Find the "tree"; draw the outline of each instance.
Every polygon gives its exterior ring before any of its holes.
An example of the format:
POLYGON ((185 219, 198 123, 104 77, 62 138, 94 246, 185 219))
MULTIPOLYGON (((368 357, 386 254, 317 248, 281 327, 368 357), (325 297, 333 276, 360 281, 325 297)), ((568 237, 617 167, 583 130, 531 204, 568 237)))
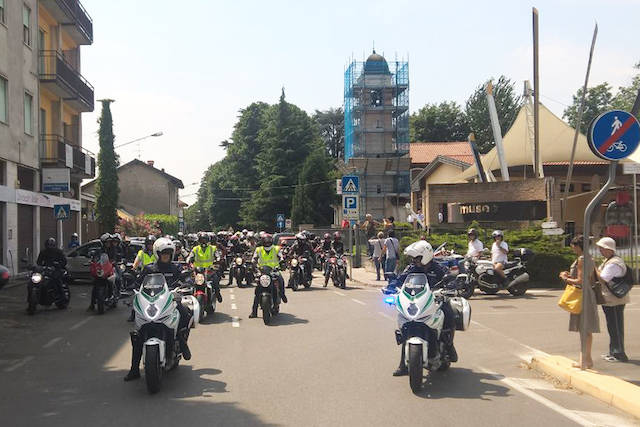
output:
POLYGON ((333 108, 323 111, 316 110, 313 119, 317 125, 322 139, 324 143, 327 154, 335 159, 341 159, 344 155, 344 110, 340 107, 335 109, 333 108))
POLYGON ((410 137, 412 142, 420 141, 431 142, 464 141, 466 140, 470 131, 466 116, 457 103, 444 101, 439 104, 427 104, 415 113, 410 116, 410 137))
POLYGON ((206 180, 206 186, 208 190, 208 196, 203 208, 206 213, 211 228, 219 227, 228 228, 229 226, 236 227, 239 220, 239 211, 242 199, 242 194, 248 196, 247 192, 238 192, 233 190, 233 176, 230 172, 231 165, 227 159, 216 162, 210 167, 208 173, 206 180))
POLYGON ((110 105, 113 100, 106 99, 100 101, 102 104, 102 109, 101 116, 98 121, 99 125, 99 142, 100 150, 98 156, 98 164, 99 174, 96 183, 96 216, 103 232, 113 232, 117 223, 117 210, 119 193, 117 169, 119 161, 114 149, 114 139, 112 117, 110 109, 110 105))
MULTIPOLYGON (((465 111, 470 130, 475 135, 479 150, 483 153, 488 152, 495 144, 491 126, 485 88, 486 84, 481 84, 476 89, 474 93, 466 102, 465 107, 465 111)), ((498 118, 503 135, 506 133, 513 123, 521 107, 521 97, 516 95, 514 82, 504 76, 500 76, 498 80, 493 86, 493 94, 498 114, 498 118)))
MULTIPOLYGON (((625 111, 630 112, 632 108, 640 88, 640 73, 633 77, 631 85, 627 86, 621 86, 618 88, 618 92, 614 97, 612 101, 612 106, 613 108, 625 111)), ((640 62, 633 66, 640 71, 640 62)))
POLYGON ((322 150, 316 150, 308 156, 304 163, 301 171, 298 177, 298 183, 293 197, 291 218, 294 224, 309 223, 319 225, 328 225, 332 223, 333 219, 333 210, 330 205, 335 196, 332 186, 333 181, 330 176, 332 168, 331 160, 322 150))
MULTIPOLYGON (((587 89, 580 131, 584 134, 586 134, 591 123, 596 117, 612 108, 612 104, 613 96, 611 92, 611 87, 607 82, 587 89)), ((577 117, 583 91, 581 87, 573 97, 572 105, 566 108, 563 114, 563 118, 567 120, 572 127, 576 128, 577 117)))

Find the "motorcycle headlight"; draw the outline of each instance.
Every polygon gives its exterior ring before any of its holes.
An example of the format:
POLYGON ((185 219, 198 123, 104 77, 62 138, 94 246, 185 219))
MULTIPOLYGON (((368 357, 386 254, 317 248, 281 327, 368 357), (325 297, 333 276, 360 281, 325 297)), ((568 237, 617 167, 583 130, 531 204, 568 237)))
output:
POLYGON ((204 274, 198 273, 195 278, 195 281, 196 285, 200 285, 204 284, 205 280, 204 274))
POLYGON ((123 273, 126 269, 126 266, 124 264, 121 264, 120 263, 119 268, 123 273))
POLYGON ((147 306, 146 313, 147 315, 152 318, 158 313, 158 310, 156 306, 152 304, 148 308, 147 306))
POLYGON ((338 259, 337 262, 338 266, 343 266, 344 264, 343 260, 342 259, 338 259))
POLYGON ((100 270, 97 270, 97 276, 99 277, 103 277, 104 275, 104 271, 102 269, 98 269, 100 270))
POLYGON ((294 258, 295 259, 292 259, 291 264, 294 268, 295 267, 298 265, 298 260, 294 258))
POLYGON ((39 283, 42 281, 42 277, 43 278, 41 273, 33 273, 31 277, 32 282, 35 283, 39 283))
POLYGON ((271 282, 271 280, 270 276, 266 275, 261 275, 259 281, 261 286, 266 287, 270 286, 271 282))
POLYGON ((238 257, 235 259, 235 263, 238 265, 242 265, 243 261, 244 260, 240 257, 238 257))

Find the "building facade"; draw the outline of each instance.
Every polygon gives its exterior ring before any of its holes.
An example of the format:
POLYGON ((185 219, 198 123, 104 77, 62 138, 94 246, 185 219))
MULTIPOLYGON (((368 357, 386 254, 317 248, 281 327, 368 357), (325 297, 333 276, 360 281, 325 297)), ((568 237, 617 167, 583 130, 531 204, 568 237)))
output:
POLYGON ((391 216, 399 218, 406 215, 405 204, 410 200, 409 157, 409 85, 408 62, 396 61, 392 63, 392 73, 386 59, 374 51, 364 62, 353 61, 345 72, 345 92, 344 96, 345 122, 345 157, 346 171, 360 176, 360 214, 362 219, 367 212, 378 219, 391 216))
POLYGON ((22 258, 32 263, 45 238, 58 235, 53 209, 54 204, 69 204, 71 209, 71 218, 63 222, 62 236, 66 241, 73 232, 80 232, 80 181, 95 175, 95 156, 82 149, 81 128, 81 113, 93 110, 93 87, 80 75, 80 46, 92 44, 93 38, 93 25, 90 17, 77 0, 34 0, 14 1, 0 0, 0 257, 0 261, 15 273, 25 268, 22 258), (41 191, 43 171, 51 167, 69 169, 70 187, 68 192, 46 194, 41 191))

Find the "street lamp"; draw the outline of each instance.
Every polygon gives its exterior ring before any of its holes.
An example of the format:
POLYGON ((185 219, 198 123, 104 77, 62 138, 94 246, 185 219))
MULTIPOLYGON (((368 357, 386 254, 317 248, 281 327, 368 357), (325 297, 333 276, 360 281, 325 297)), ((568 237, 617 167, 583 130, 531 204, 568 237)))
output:
POLYGON ((152 134, 129 141, 125 143, 114 146, 114 149, 120 148, 127 145, 152 137, 158 137, 163 136, 163 131, 159 131, 152 134))

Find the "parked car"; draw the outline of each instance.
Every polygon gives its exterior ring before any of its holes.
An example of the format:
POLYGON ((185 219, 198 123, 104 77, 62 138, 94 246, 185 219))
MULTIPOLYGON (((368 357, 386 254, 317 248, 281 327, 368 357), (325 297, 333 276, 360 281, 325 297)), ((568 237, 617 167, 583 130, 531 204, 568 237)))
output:
MULTIPOLYGON (((90 270, 91 257, 90 252, 101 247, 101 243, 99 239, 96 239, 71 250, 66 254, 67 258, 67 270, 71 280, 92 280, 90 270)), ((138 241, 136 240, 127 242, 125 259, 127 263, 131 263, 134 261, 138 251, 144 248, 144 241, 138 241)))

